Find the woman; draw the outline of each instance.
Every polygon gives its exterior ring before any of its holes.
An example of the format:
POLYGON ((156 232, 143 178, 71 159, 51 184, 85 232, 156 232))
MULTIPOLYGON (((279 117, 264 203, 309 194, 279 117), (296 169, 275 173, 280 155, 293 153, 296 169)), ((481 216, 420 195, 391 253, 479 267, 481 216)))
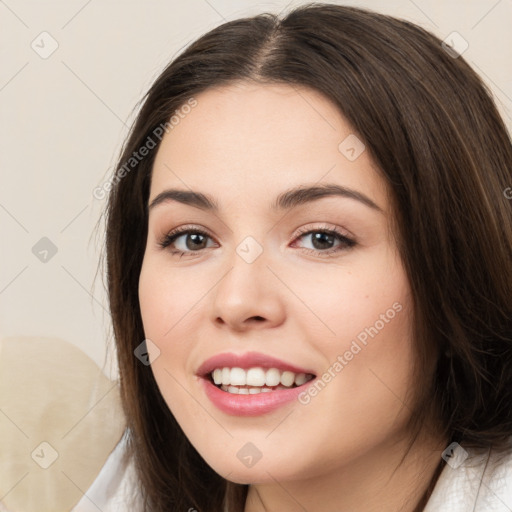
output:
POLYGON ((282 19, 267 14, 226 23, 195 41, 165 69, 148 92, 112 179, 107 216, 108 287, 119 362, 123 405, 127 421, 126 434, 88 494, 89 500, 114 473, 120 485, 101 509, 168 510, 250 512, 273 511, 421 511, 512 510, 512 208, 506 191, 512 184, 512 147, 507 131, 486 88, 464 60, 429 33, 410 23, 356 8, 319 4, 299 7, 282 19))

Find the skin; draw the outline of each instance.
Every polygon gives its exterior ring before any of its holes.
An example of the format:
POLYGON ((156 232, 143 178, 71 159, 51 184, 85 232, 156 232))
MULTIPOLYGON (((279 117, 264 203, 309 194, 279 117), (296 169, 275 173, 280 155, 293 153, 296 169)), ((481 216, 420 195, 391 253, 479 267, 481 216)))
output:
POLYGON ((413 386, 414 342, 411 338, 411 291, 390 228, 391 213, 388 189, 366 150, 352 162, 337 147, 353 131, 333 104, 316 91, 282 85, 256 85, 242 82, 208 90, 196 97, 198 104, 163 139, 154 164, 149 202, 168 188, 199 191, 214 197, 220 208, 216 214, 170 200, 150 209, 147 245, 138 286, 145 334, 161 351, 149 350, 154 358, 151 367, 163 397, 192 444, 215 471, 233 482, 250 484, 245 512, 260 512, 265 510, 330 512, 349 511, 412 511, 426 488, 446 443, 427 430, 397 470, 409 436, 404 427, 410 411, 409 394, 413 386), (296 401, 258 417, 238 417, 221 412, 209 400, 195 371, 207 358, 222 352, 244 353, 256 350, 313 370, 318 377, 330 368, 335 376, 306 406, 296 401), (371 199, 381 211, 353 199, 336 196, 327 197, 287 210, 271 211, 270 204, 278 194, 293 186, 332 183, 356 190, 371 199), (332 371, 333 364, 348 350, 358 334, 374 324, 397 302, 402 308, 338 373, 332 371), (175 227, 191 225, 209 234, 199 249, 186 233, 176 240, 173 247, 162 248, 158 242, 175 227), (338 239, 315 246, 311 233, 335 227, 357 243, 348 248, 338 239), (264 249, 260 256, 250 264, 238 255, 235 248, 249 235, 264 249), (238 459, 237 452, 250 441, 263 457, 249 469, 238 459), (171 249, 187 251, 186 256, 173 255, 171 249), (325 257, 330 247, 340 250, 325 257), (298 233, 306 227, 310 234, 298 233))

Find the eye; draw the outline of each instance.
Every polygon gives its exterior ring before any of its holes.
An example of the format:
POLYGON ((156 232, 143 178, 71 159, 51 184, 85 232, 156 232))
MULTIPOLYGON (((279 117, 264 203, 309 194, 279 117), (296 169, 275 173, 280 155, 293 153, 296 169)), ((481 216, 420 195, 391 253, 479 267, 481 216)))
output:
POLYGON ((329 227, 325 226, 318 228, 311 229, 306 226, 305 228, 301 228, 296 239, 309 239, 312 246, 312 248, 304 248, 302 249, 308 253, 323 256, 329 256, 351 248, 356 245, 356 241, 341 232, 335 227, 329 227))
POLYGON ((172 231, 164 236, 164 237, 159 243, 160 247, 169 249, 172 254, 183 256, 192 253, 201 251, 203 249, 207 248, 207 239, 212 239, 205 231, 192 227, 183 226, 172 231))

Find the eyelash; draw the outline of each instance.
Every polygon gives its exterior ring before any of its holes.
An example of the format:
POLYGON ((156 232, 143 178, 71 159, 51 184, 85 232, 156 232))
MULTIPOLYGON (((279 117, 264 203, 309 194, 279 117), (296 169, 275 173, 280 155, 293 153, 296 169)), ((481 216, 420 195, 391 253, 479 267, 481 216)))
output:
MULTIPOLYGON (((340 241, 340 245, 323 251, 323 250, 302 248, 306 253, 323 257, 329 257, 338 253, 349 249, 355 246, 356 242, 333 227, 329 228, 327 226, 313 229, 305 227, 300 229, 294 240, 301 238, 306 235, 316 233, 321 233, 334 236, 340 241)), ((185 234, 197 234, 212 238, 207 232, 190 226, 183 226, 173 230, 164 236, 157 244, 163 249, 168 249, 172 255, 181 257, 185 256, 189 257, 195 253, 200 253, 203 249, 195 251, 183 251, 169 248, 179 237, 185 234)))

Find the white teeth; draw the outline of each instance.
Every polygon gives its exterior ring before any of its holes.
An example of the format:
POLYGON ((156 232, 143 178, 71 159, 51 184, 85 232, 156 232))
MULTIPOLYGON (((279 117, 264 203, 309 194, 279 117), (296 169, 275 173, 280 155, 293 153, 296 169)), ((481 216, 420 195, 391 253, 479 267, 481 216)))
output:
POLYGON ((276 368, 272 368, 266 371, 266 385, 271 387, 273 386, 277 386, 280 382, 280 376, 281 372, 277 369, 276 368))
POLYGON ((218 385, 222 383, 222 369, 215 369, 213 372, 213 379, 215 384, 218 385))
POLYGON ((247 384, 247 380, 246 371, 241 368, 233 367, 235 368, 231 368, 230 375, 230 384, 233 385, 239 386, 243 386, 247 384))
POLYGON ((266 375, 264 370, 259 367, 254 368, 250 368, 247 372, 246 377, 246 384, 252 386, 260 387, 265 385, 266 381, 266 375))
POLYGON ((285 390, 290 388, 280 385, 273 389, 272 388, 264 387, 258 388, 260 387, 242 387, 221 385, 220 387, 222 390, 232 394, 256 394, 270 392, 274 390, 285 390))
POLYGON ((294 384, 295 374, 292 372, 288 371, 284 371, 281 376, 281 384, 284 386, 290 387, 294 384))
POLYGON ((261 392, 273 391, 269 388, 280 389, 287 389, 296 386, 300 386, 313 378, 311 374, 300 373, 296 374, 290 371, 281 371, 276 368, 271 368, 266 370, 260 367, 254 367, 247 370, 237 367, 225 367, 214 369, 211 374, 214 383, 219 386, 225 391, 232 393, 243 394, 255 394, 261 392), (250 386, 247 388, 240 388, 236 386, 250 386))

